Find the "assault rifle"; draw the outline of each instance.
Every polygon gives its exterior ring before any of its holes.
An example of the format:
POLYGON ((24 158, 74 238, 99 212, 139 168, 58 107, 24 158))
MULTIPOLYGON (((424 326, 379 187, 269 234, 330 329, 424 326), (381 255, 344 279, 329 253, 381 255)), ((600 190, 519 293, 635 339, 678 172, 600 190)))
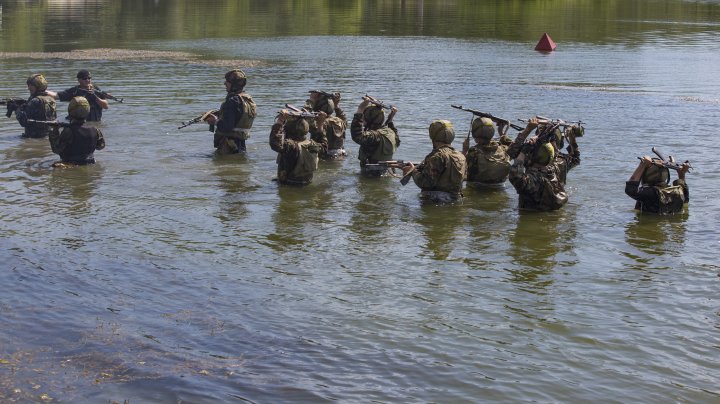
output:
POLYGON ((71 123, 67 122, 53 121, 42 121, 30 119, 26 119, 28 123, 37 124, 47 125, 52 127, 67 128, 71 126, 71 123))
MULTIPOLYGON (((418 169, 422 169, 424 163, 420 162, 414 162, 399 160, 389 160, 387 161, 379 161, 376 163, 368 163, 364 165, 364 167, 372 169, 384 170, 389 169, 402 169, 412 164, 418 169)), ((400 182, 403 186, 407 184, 411 178, 412 172, 411 172, 401 178, 400 182)))
MULTIPOLYGON (((185 122, 181 122, 181 126, 178 127, 178 129, 181 129, 186 127, 197 123, 206 121, 209 115, 214 115, 218 113, 220 111, 217 109, 213 110, 210 110, 190 120, 185 122)), ((214 125, 210 125, 210 131, 214 132, 214 125)))
POLYGON ((367 101, 381 108, 385 109, 392 110, 393 106, 393 105, 385 103, 382 101, 374 97, 365 94, 362 98, 367 101))
POLYGON ((124 98, 121 97, 121 98, 116 97, 104 91, 101 91, 95 90, 95 92, 101 94, 102 97, 115 101, 119 103, 123 103, 124 102, 124 98))
POLYGON ((109 93, 106 92, 95 88, 87 89, 77 87, 79 91, 81 91, 90 94, 95 94, 100 96, 100 98, 113 100, 119 103, 123 103, 124 102, 124 98, 118 98, 109 93))
MULTIPOLYGON (((582 137, 584 133, 584 128, 583 126, 585 123, 581 121, 567 121, 560 119, 552 119, 541 116, 536 116, 539 125, 553 125, 557 124, 557 126, 562 128, 563 132, 570 128, 575 127, 579 127, 583 130, 578 131, 575 136, 578 137, 582 137)), ((527 123, 529 121, 525 119, 518 119, 519 121, 527 123)))
POLYGON ((319 94, 324 97, 331 99, 336 102, 339 101, 340 97, 340 93, 338 92, 334 93, 330 93, 325 91, 319 90, 310 90, 309 93, 312 93, 319 94))
MULTIPOLYGON (((497 124, 506 127, 504 128, 511 127, 516 130, 521 131, 526 129, 520 126, 510 123, 508 120, 494 116, 491 114, 472 109, 465 108, 461 105, 451 105, 451 107, 462 110, 467 112, 471 112, 473 115, 490 119, 497 124)), ((506 133, 502 133, 503 136, 506 133)))
POLYGON ((292 116, 306 118, 312 118, 312 119, 316 118, 320 114, 317 112, 309 111, 294 106, 290 104, 284 104, 287 109, 287 115, 292 116))
POLYGON ((6 105, 7 107, 6 117, 11 117, 11 116, 19 107, 27 102, 27 100, 18 98, 11 98, 13 99, 8 99, 0 100, 0 105, 6 105))
MULTIPOLYGON (((657 155, 659 159, 653 159, 654 162, 661 165, 666 168, 671 169, 678 171, 680 170, 683 164, 688 164, 689 168, 694 169, 690 164, 689 160, 686 160, 682 165, 676 162, 673 156, 669 156, 666 158, 664 153, 655 147, 652 148, 653 153, 657 155)), ((642 160, 642 156, 637 158, 642 160)))

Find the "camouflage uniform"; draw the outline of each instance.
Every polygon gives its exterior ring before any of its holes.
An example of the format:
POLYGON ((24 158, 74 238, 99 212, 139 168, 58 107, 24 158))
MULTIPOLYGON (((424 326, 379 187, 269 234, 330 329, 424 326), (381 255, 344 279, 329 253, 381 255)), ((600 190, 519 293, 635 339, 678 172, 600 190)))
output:
POLYGON ((22 136, 32 138, 42 138, 49 135, 53 130, 50 126, 41 124, 29 123, 26 121, 29 119, 41 121, 54 121, 57 119, 56 110, 56 103, 53 97, 50 96, 44 91, 32 95, 27 102, 18 107, 16 114, 16 118, 18 122, 25 130, 22 136))
POLYGON ((393 155, 400 144, 400 139, 393 123, 389 122, 387 126, 383 126, 374 130, 363 130, 362 122, 363 118, 363 114, 357 112, 353 117, 351 124, 351 137, 355 143, 359 144, 360 148, 358 154, 358 159, 360 160, 361 172, 366 175, 373 176, 381 176, 386 170, 369 170, 364 167, 368 163, 376 163, 379 161, 392 160, 393 155))
POLYGON ((277 173, 278 182, 282 184, 299 185, 306 185, 312 182, 313 173, 317 168, 318 155, 326 150, 327 146, 327 142, 319 143, 310 139, 300 138, 286 138, 282 130, 284 125, 276 123, 272 126, 269 141, 272 150, 278 152, 277 161, 278 168, 277 173))
POLYGON ((465 156, 461 153, 455 150, 448 144, 444 144, 436 148, 429 154, 425 158, 422 164, 417 170, 412 173, 412 178, 415 183, 423 192, 423 196, 436 202, 448 202, 454 200, 462 199, 462 182, 467 173, 467 166, 465 156))
MULTIPOLYGON (((559 153, 553 162, 543 167, 525 167, 522 163, 515 161, 510 171, 509 179, 519 195, 519 208, 543 211, 556 210, 567 204, 568 197, 564 187, 564 181, 569 170, 580 164, 580 155, 577 143, 572 143, 567 148, 568 154, 559 153)), ((526 136, 518 136, 511 148, 515 154, 524 141, 526 136)))
POLYGON ((99 87, 92 86, 91 89, 84 89, 78 85, 57 93, 59 100, 66 102, 77 96, 83 97, 87 99, 90 106, 90 112, 86 120, 89 121, 101 121, 102 115, 102 109, 98 104, 96 100, 99 98, 102 99, 106 99, 99 87))
POLYGON ((503 135, 498 142, 494 140, 485 145, 478 144, 470 148, 466 156, 468 173, 467 180, 470 183, 487 184, 499 184, 504 182, 507 178, 510 170, 511 162, 511 158, 508 154, 508 150, 513 140, 506 135, 503 135))
MULTIPOLYGON (((321 154, 320 158, 326 160, 341 159, 347 155, 344 149, 345 132, 347 128, 347 116, 339 105, 334 106, 333 110, 336 116, 329 116, 326 120, 323 128, 318 128, 314 121, 310 123, 310 129, 311 139, 319 143, 323 143, 323 137, 327 142, 328 146, 326 151, 321 154)), ((314 110, 312 101, 307 99, 305 107, 314 110)))
POLYGON ((70 163, 80 165, 91 164, 95 163, 93 152, 96 150, 101 150, 106 146, 102 132, 98 128, 84 126, 82 120, 72 120, 70 127, 63 128, 62 132, 58 132, 57 128, 50 133, 49 138, 52 151, 60 156, 63 163, 70 163))
POLYGON ((251 126, 256 115, 256 106, 250 95, 244 92, 228 92, 226 99, 221 105, 216 125, 216 130, 214 136, 214 146, 219 152, 232 154, 246 151, 245 140, 249 138, 251 126))
POLYGON ((688 203, 689 199, 689 189, 684 179, 678 179, 674 181, 672 187, 664 184, 653 186, 641 185, 640 181, 626 181, 625 193, 636 201, 635 209, 645 212, 664 215, 667 214, 673 214, 682 212, 684 204, 688 203))

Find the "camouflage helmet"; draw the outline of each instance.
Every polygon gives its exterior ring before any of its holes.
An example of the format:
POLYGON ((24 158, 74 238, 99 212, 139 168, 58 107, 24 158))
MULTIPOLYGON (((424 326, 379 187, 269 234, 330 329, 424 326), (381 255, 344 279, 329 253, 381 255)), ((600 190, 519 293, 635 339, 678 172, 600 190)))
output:
POLYGON ((576 137, 582 137, 584 134, 584 127, 580 125, 574 125, 569 128, 569 129, 574 135, 576 137))
POLYGON ((363 114, 363 119, 367 128, 377 128, 381 127, 384 121, 385 117, 384 111, 381 107, 374 105, 370 105, 364 109, 363 114))
POLYGON ((534 155, 533 162, 542 165, 548 165, 554 160, 555 152, 554 148, 551 143, 544 143, 537 148, 534 155))
POLYGON ((68 113, 72 118, 79 119, 85 119, 89 115, 90 109, 90 105, 87 99, 84 97, 77 96, 72 98, 69 103, 68 108, 68 113))
POLYGON ((286 135, 293 138, 302 138, 308 133, 309 129, 309 124, 306 119, 301 117, 289 116, 286 120, 284 124, 284 130, 286 135))
POLYGON ((231 83, 231 91, 241 91, 246 84, 247 78, 244 72, 238 69, 235 69, 230 71, 225 74, 225 80, 231 83))
POLYGON ((333 100, 327 97, 321 96, 315 104, 313 110, 317 112, 324 112, 329 115, 333 113, 335 109, 335 104, 333 100))
POLYGON ((37 92, 41 92, 46 90, 48 85, 47 81, 42 74, 32 74, 27 80, 26 84, 30 86, 31 85, 35 87, 37 92))
POLYGON ((643 172, 642 177, 642 183, 652 186, 669 182, 669 170, 665 167, 660 166, 655 164, 652 164, 643 172))
POLYGON ((491 140, 495 133, 495 127, 492 120, 488 118, 484 117, 476 117, 472 122, 472 134, 474 138, 479 138, 485 140, 491 140))
POLYGON ((435 120, 430 124, 429 129, 429 133, 430 139, 434 142, 438 142, 447 144, 451 144, 455 136, 455 132, 453 126, 451 122, 446 120, 435 120))

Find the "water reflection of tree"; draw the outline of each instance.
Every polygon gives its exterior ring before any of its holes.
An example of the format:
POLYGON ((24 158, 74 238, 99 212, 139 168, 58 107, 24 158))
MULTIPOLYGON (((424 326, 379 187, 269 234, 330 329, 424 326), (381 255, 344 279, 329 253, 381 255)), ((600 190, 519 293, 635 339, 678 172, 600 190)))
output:
POLYGON ((396 179, 386 178, 367 178, 357 175, 357 182, 355 186, 359 198, 352 212, 350 229, 356 236, 357 241, 377 245, 393 245, 396 241, 393 236, 392 228, 395 208, 398 202, 397 195, 399 184, 396 179))
POLYGON ((577 262, 569 255, 565 257, 564 253, 571 253, 574 247, 573 243, 576 238, 575 212, 570 206, 559 211, 551 212, 531 212, 521 211, 518 216, 516 230, 510 234, 509 240, 511 244, 510 254, 513 258, 516 266, 509 269, 512 281, 520 283, 537 291, 544 289, 552 284, 552 280, 549 276, 557 266, 569 266, 577 262))
POLYGON ((424 233, 426 242, 425 247, 425 253, 432 254, 431 258, 442 261, 447 260, 458 247, 460 236, 459 232, 464 229, 463 224, 466 220, 468 212, 467 206, 463 204, 437 205, 423 203, 420 208, 421 210, 421 215, 418 219, 418 223, 424 227, 424 233))
POLYGON ((637 262, 639 268, 645 268, 653 261, 654 257, 669 255, 678 256, 683 253, 686 233, 687 212, 682 214, 665 216, 644 214, 637 214, 635 218, 626 225, 625 233, 627 242, 640 251, 639 255, 627 252, 623 254, 637 262))
POLYGON ((252 172, 251 164, 247 164, 247 157, 244 155, 232 155, 228 156, 213 156, 214 173, 220 188, 225 192, 219 199, 221 209, 218 218, 221 222, 231 225, 235 224, 248 215, 248 206, 247 201, 248 195, 252 194, 260 186, 252 182, 251 176, 252 172))

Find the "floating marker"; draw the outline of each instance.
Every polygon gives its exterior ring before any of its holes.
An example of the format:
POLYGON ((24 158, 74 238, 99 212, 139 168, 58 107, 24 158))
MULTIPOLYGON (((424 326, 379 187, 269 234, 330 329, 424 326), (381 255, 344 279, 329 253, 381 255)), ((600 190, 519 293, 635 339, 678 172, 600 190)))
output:
POLYGON ((540 39, 535 48, 536 51, 544 51, 549 52, 555 50, 557 46, 547 33, 544 33, 542 37, 540 39))

